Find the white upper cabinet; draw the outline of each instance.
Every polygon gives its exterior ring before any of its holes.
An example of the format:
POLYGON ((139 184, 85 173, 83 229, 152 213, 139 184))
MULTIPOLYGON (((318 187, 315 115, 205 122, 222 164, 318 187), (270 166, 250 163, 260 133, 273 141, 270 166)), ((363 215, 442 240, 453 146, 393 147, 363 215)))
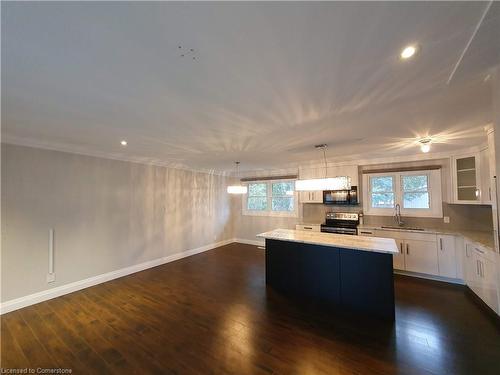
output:
POLYGON ((486 164, 487 153, 482 155, 479 153, 456 156, 451 158, 452 184, 453 189, 452 194, 452 203, 473 204, 486 204, 490 201, 489 192, 489 184, 483 187, 482 182, 489 178, 489 166, 487 165, 484 171, 482 167, 481 158, 486 164))
POLYGON ((490 149, 486 148, 480 151, 480 180, 481 178, 480 186, 481 188, 480 192, 480 196, 482 204, 491 204, 492 200, 491 178, 490 173, 489 150, 490 149))

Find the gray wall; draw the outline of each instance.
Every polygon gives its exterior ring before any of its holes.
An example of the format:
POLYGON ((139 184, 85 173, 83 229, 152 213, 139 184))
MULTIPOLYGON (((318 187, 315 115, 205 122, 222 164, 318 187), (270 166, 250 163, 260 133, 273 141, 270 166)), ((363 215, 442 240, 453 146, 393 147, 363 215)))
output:
POLYGON ((226 191, 227 177, 141 164, 124 162, 32 148, 2 144, 2 240, 1 261, 2 301, 5 301, 147 261, 233 238, 232 202, 226 191), (48 230, 55 227, 55 260, 56 282, 48 285, 46 279, 48 259, 48 230))

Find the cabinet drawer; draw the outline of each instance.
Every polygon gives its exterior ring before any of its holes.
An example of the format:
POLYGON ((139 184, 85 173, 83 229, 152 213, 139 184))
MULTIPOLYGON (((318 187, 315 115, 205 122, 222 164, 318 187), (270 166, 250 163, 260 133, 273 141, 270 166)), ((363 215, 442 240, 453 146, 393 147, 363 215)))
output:
POLYGON ((308 231, 316 232, 320 232, 321 230, 320 224, 313 224, 309 225, 305 224, 298 224, 295 229, 297 230, 308 231))

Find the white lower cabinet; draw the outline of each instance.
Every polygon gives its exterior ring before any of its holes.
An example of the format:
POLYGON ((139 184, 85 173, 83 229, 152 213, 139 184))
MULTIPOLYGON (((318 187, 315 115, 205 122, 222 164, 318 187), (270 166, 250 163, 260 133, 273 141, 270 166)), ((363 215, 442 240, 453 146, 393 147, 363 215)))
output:
POLYGON ((496 271, 497 254, 473 243, 466 243, 464 264, 465 274, 465 279, 467 286, 487 304, 492 309, 498 314, 500 314, 497 286, 497 269, 496 271))
POLYGON ((439 275, 442 276, 452 278, 457 278, 457 261, 455 241, 455 236, 451 235, 438 235, 437 238, 438 252, 437 250, 438 260, 438 267, 439 275))
POLYGON ((405 262, 405 270, 414 272, 437 275, 439 274, 438 269, 438 264, 437 247, 435 241, 417 240, 404 240, 405 262))
POLYGON ((393 267, 394 269, 403 270, 405 269, 405 255, 404 251, 405 245, 403 240, 395 239, 396 240, 396 244, 399 250, 398 254, 393 255, 393 267))
POLYGON ((457 261, 455 251, 455 236, 449 235, 442 235, 436 236, 435 234, 384 230, 377 229, 375 230, 362 230, 364 232, 373 234, 364 234, 379 237, 394 238, 400 253, 393 255, 393 268, 397 270, 402 270, 451 278, 457 278, 457 261))

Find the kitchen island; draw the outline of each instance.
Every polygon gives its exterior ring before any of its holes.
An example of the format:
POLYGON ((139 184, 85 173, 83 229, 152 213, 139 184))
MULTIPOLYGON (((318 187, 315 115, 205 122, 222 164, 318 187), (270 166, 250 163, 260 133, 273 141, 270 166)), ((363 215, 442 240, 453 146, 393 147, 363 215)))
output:
POLYGON ((392 256, 399 251, 393 239, 301 231, 285 229, 277 229, 257 236, 266 240, 266 284, 277 291, 304 301, 322 305, 331 309, 358 313, 393 320, 395 312, 392 256))

